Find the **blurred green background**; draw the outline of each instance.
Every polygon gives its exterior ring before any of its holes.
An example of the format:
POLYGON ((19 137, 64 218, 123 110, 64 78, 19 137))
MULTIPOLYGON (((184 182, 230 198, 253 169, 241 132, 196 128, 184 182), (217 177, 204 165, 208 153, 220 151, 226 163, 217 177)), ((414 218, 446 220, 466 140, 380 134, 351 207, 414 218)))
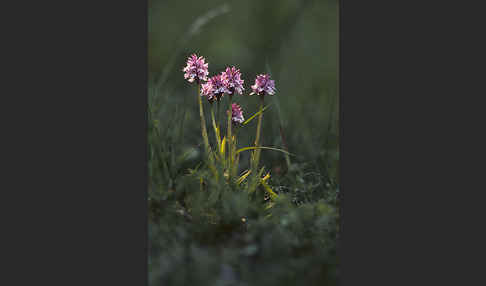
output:
MULTIPOLYGON (((264 113, 263 130, 263 145, 283 147, 280 126, 289 151, 297 155, 292 161, 312 163, 323 175, 337 178, 339 152, 338 147, 338 0, 287 0, 209 1, 151 0, 149 4, 149 54, 149 89, 152 102, 156 102, 157 120, 167 122, 176 117, 184 122, 184 140, 180 143, 181 152, 200 143, 200 130, 195 86, 184 80, 182 70, 188 57, 192 52, 204 56, 209 64, 210 77, 232 64, 241 70, 245 88, 245 95, 233 97, 243 108, 246 119, 258 110, 258 98, 248 96, 256 75, 262 73, 270 73, 276 84, 277 94, 265 100, 273 105, 264 113)), ((285 167, 283 155, 278 152, 262 152, 262 162, 270 168, 285 167)), ((256 119, 240 131, 239 146, 250 146, 255 137, 256 119)), ((243 168, 247 158, 242 158, 243 168)))

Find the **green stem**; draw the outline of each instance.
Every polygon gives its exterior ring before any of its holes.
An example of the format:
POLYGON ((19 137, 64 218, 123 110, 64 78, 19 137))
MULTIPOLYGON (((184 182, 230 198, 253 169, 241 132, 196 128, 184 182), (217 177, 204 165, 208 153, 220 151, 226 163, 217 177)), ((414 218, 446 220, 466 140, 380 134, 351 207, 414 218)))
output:
POLYGON ((205 149, 207 155, 209 156, 210 150, 209 143, 206 126, 206 122, 205 120, 203 108, 201 95, 200 92, 200 85, 198 85, 198 95, 199 111, 201 123, 202 136, 204 141, 205 149))
POLYGON ((232 162, 233 170, 232 168, 233 173, 232 174, 234 178, 237 174, 239 162, 238 162, 236 150, 237 140, 238 128, 236 125, 235 128, 233 131, 235 139, 236 140, 232 141, 232 152, 233 156, 232 158, 232 162))
POLYGON ((229 98, 229 105, 228 114, 227 131, 228 149, 229 161, 228 159, 229 165, 228 172, 230 180, 231 182, 231 178, 233 158, 232 149, 233 151, 232 142, 232 134, 231 130, 232 126, 232 99, 232 95, 230 94, 228 98, 229 98))
POLYGON ((218 99, 217 104, 217 112, 216 116, 217 126, 220 131, 221 131, 220 126, 220 120, 219 122, 220 116, 220 102, 218 99))
MULTIPOLYGON (((216 124, 214 113, 214 108, 212 104, 211 105, 211 115, 212 123, 216 140, 218 148, 218 150, 221 150, 221 146, 220 139, 221 141, 218 128, 216 124)), ((218 153, 217 151, 216 153, 218 153)))
MULTIPOLYGON (((260 146, 260 141, 261 127, 263 114, 264 98, 263 96, 260 96, 261 101, 260 104, 260 113, 258 119, 257 131, 256 132, 255 146, 258 147, 260 146)), ((256 149, 254 152, 254 156, 253 167, 252 169, 255 174, 258 167, 260 155, 260 149, 256 149)))

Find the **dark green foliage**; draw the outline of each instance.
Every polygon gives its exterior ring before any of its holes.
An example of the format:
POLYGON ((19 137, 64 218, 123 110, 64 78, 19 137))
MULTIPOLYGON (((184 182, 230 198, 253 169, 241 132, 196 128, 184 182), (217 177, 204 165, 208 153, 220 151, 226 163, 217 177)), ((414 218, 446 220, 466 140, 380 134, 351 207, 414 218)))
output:
POLYGON ((338 213, 337 188, 319 172, 319 167, 309 163, 292 163, 285 174, 272 176, 269 183, 280 196, 272 203, 264 194, 263 189, 259 189, 251 197, 240 187, 231 187, 212 177, 201 156, 202 148, 195 148, 185 152, 183 142, 175 139, 182 120, 168 122, 173 128, 163 127, 152 121, 149 125, 149 166, 150 172, 149 209, 150 213, 149 230, 149 271, 150 285, 334 285, 337 277, 337 264, 336 243, 338 231, 338 213), (160 133, 162 129, 167 133, 162 137, 160 133))

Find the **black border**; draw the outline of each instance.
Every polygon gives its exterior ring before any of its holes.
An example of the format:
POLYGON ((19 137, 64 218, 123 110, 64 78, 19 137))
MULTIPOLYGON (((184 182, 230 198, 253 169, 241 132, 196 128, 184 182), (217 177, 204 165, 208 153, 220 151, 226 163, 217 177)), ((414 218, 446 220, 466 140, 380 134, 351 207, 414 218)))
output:
POLYGON ((10 97, 20 105, 10 108, 15 114, 11 121, 12 134, 4 134, 5 138, 12 138, 10 170, 18 171, 18 176, 6 175, 12 181, 1 190, 18 197, 4 200, 15 206, 10 217, 15 220, 20 219, 11 230, 3 229, 2 233, 8 233, 14 238, 8 248, 15 251, 12 256, 20 272, 12 277, 15 285, 20 280, 31 279, 35 282, 19 284, 104 285, 148 285, 147 238, 147 63, 147 1, 119 1, 115 2, 84 1, 80 3, 43 3, 38 5, 21 7, 12 27, 17 23, 22 30, 12 33, 15 37, 4 41, 15 44, 17 53, 8 55, 14 62, 11 71, 22 71, 10 97))
POLYGON ((457 277, 454 257, 450 256, 449 250, 464 245, 457 241, 450 241, 450 233, 457 231, 453 221, 458 220, 459 210, 451 210, 449 206, 460 207, 455 194, 462 191, 462 182, 455 184, 454 195, 445 196, 452 182, 459 179, 454 164, 449 159, 453 150, 466 150, 470 147, 451 146, 449 142, 455 131, 439 133, 450 126, 457 126, 461 112, 456 113, 464 85, 458 87, 460 76, 455 73, 469 73, 469 68, 454 66, 454 56, 471 53, 463 50, 477 45, 466 45, 459 34, 470 32, 473 27, 460 17, 469 17, 470 8, 456 3, 436 5, 432 1, 416 3, 389 1, 352 1, 340 0, 340 114, 341 234, 339 243, 340 285, 413 285, 443 284, 436 280, 463 281, 470 279, 470 273, 457 277), (448 98, 454 98, 452 106, 446 104, 448 98), (434 136, 439 134, 445 136, 434 140, 434 136), (449 240, 447 246, 436 248, 449 240), (451 196, 453 202, 445 202, 451 196), (434 235, 437 230, 442 232, 438 235, 434 235), (453 122, 446 120, 452 116, 453 122))

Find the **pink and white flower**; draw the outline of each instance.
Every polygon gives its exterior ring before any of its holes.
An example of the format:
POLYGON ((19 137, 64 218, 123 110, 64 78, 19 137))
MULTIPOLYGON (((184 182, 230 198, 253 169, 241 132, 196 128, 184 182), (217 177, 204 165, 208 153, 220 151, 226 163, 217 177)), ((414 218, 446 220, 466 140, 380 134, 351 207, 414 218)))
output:
POLYGON ((237 123, 241 124, 242 123, 244 122, 243 112, 241 108, 238 104, 234 103, 232 103, 232 122, 236 124, 237 123))
POLYGON ((228 66, 225 71, 221 73, 221 77, 225 86, 226 86, 227 92, 228 94, 232 94, 236 92, 241 95, 244 89, 243 85, 244 81, 244 80, 241 79, 241 74, 239 69, 236 69, 234 66, 230 68, 228 66))
POLYGON ((216 75, 212 77, 207 81, 207 82, 202 85, 201 94, 201 96, 206 96, 209 101, 212 102, 215 100, 220 100, 223 95, 227 92, 227 89, 222 79, 221 75, 216 75))
POLYGON ((193 54, 189 57, 188 58, 186 67, 184 67, 182 71, 184 72, 184 78, 188 80, 191 83, 195 81, 199 83, 203 81, 207 81, 208 69, 208 63, 205 63, 205 59, 201 56, 199 57, 195 54, 193 54))
POLYGON ((257 76, 255 80, 255 84, 251 86, 252 92, 249 94, 251 95, 255 94, 260 95, 274 95, 276 90, 275 87, 275 81, 270 79, 270 75, 265 74, 261 74, 257 76))

